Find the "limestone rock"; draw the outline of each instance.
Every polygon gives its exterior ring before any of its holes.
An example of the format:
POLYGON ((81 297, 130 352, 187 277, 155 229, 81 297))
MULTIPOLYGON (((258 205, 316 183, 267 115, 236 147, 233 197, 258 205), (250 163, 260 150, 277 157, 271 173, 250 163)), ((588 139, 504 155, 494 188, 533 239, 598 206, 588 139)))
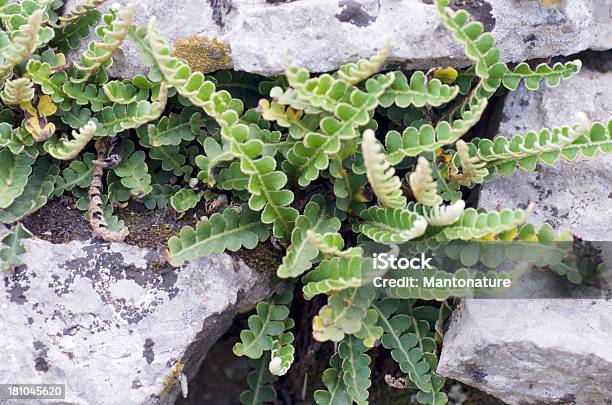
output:
POLYGON ((612 338, 612 302, 603 300, 471 300, 464 300, 454 314, 450 329, 446 332, 438 372, 444 376, 464 382, 499 398, 510 404, 605 404, 612 400, 612 347, 609 343, 612 338))
MULTIPOLYGON (((369 57, 380 49, 387 37, 391 39, 389 58, 390 65, 408 68, 428 68, 434 65, 464 65, 468 63, 459 47, 444 28, 431 1, 409 0, 302 0, 284 1, 262 0, 168 0, 164 1, 140 0, 135 18, 135 24, 145 26, 151 16, 156 16, 161 30, 171 43, 194 34, 217 38, 230 46, 234 69, 265 74, 282 73, 286 51, 295 63, 314 72, 330 71, 361 57, 369 57)), ((601 50, 612 47, 612 19, 589 0, 562 1, 557 6, 545 7, 540 0, 474 0, 454 3, 465 8, 493 32, 505 61, 521 61, 529 59, 572 54, 589 48, 601 50)), ((125 44, 115 57, 115 63, 111 71, 114 76, 129 77, 145 71, 137 52, 131 44, 125 44)), ((67 0, 66 9, 74 7, 82 0, 67 0)), ((85 48, 87 41, 83 41, 82 49, 71 56, 76 58, 85 48)))
POLYGON ((251 269, 242 263, 237 268, 229 255, 214 255, 196 260, 179 269, 161 265, 155 252, 120 243, 111 244, 77 241, 56 245, 37 239, 25 240, 27 252, 23 257, 24 264, 11 276, 4 275, 0 295, 0 350, 2 357, 0 364, 0 380, 4 382, 66 384, 66 404, 172 404, 180 389, 176 383, 182 372, 190 379, 195 373, 209 348, 230 325, 237 311, 265 297, 268 292, 267 276, 251 269))
MULTIPOLYGON (((440 374, 476 387, 511 404, 561 403, 566 404, 604 404, 612 402, 612 348, 610 344, 612 325, 612 303, 608 300, 574 299, 504 299, 465 299, 454 314, 446 334, 438 370, 440 374)), ((598 241, 612 240, 612 178, 609 169, 612 159, 610 155, 599 155, 590 161, 583 159, 572 162, 559 162, 553 168, 540 165, 534 173, 518 171, 511 177, 499 176, 481 188, 479 205, 486 208, 525 206, 529 201, 536 202, 536 212, 528 219, 534 223, 550 222, 555 228, 570 228, 573 233, 587 240, 598 241)), ((582 111, 592 120, 608 121, 612 116, 612 72, 603 73, 588 69, 588 65, 578 75, 554 88, 531 92, 521 89, 509 95, 505 103, 500 131, 504 134, 524 133, 529 129, 571 124, 577 111, 582 111)), ((538 287, 552 291, 539 291, 540 296, 558 296, 563 286, 546 272, 538 287)), ((598 58, 610 57, 609 53, 603 53, 598 58)))

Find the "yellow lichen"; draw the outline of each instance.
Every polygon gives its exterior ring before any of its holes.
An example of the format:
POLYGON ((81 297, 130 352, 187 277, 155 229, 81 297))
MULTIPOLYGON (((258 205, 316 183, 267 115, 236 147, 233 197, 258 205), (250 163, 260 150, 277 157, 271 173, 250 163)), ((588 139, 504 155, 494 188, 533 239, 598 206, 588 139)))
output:
POLYGON ((214 72, 218 70, 231 68, 232 64, 230 52, 228 46, 217 39, 210 39, 210 38, 194 34, 186 38, 177 40, 174 45, 174 51, 173 56, 180 58, 186 61, 193 71, 198 71, 204 73, 214 72))
POLYGON ((172 391, 179 381, 181 375, 184 367, 184 363, 178 360, 166 375, 165 375, 162 383, 163 387, 159 395, 161 400, 165 399, 172 391))

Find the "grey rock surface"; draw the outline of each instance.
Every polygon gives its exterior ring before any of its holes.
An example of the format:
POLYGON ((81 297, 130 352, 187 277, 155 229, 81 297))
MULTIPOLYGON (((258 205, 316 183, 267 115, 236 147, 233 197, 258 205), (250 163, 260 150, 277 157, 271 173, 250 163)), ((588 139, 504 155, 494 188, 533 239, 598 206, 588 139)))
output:
POLYGON ((76 241, 57 245, 38 239, 25 240, 27 252, 23 257, 24 264, 11 276, 4 275, 0 291, 0 351, 0 381, 20 383, 51 383, 66 384, 66 404, 171 404, 180 392, 178 378, 182 372, 189 378, 193 377, 209 348, 230 325, 237 311, 251 306, 268 294, 267 276, 249 268, 243 262, 235 270, 233 259, 227 255, 213 255, 193 261, 178 270, 158 264, 156 252, 120 243, 112 244, 76 241))
MULTIPOLYGON (((438 370, 440 374, 476 387, 511 404, 559 403, 584 405, 612 403, 612 302, 608 300, 574 299, 497 299, 483 300, 464 299, 454 314, 446 334, 438 370)), ((530 201, 536 203, 536 212, 529 217, 529 221, 538 224, 549 222, 556 228, 569 228, 575 234, 587 240, 598 241, 612 240, 612 176, 610 169, 612 155, 600 155, 589 161, 584 159, 572 162, 559 162, 553 167, 539 166, 535 172, 517 172, 511 177, 499 176, 481 189, 479 205, 492 210, 500 204, 505 207, 525 206, 530 201)), ((588 65, 578 75, 555 88, 529 92, 523 89, 509 95, 505 103, 500 133, 509 135, 543 127, 571 124, 576 111, 582 111, 592 120, 606 121, 612 118, 612 72, 603 73, 588 69, 588 65)), ((547 273, 539 276, 539 284, 532 286, 552 291, 539 291, 540 296, 558 296, 559 290, 568 286, 547 273)), ((610 57, 609 52, 599 58, 610 57)))
POLYGON ((511 404, 574 404, 581 405, 606 404, 612 402, 612 344, 612 302, 603 300, 463 300, 454 314, 450 327, 446 333, 438 373, 476 387, 511 404))
MULTIPOLYGON (((153 0, 139 0, 135 24, 146 26, 151 16, 156 16, 161 30, 171 43, 192 34, 198 34, 217 38, 229 45, 235 69, 266 74, 282 73, 286 51, 296 64, 315 72, 329 71, 361 57, 368 57, 379 51, 387 37, 392 41, 388 59, 391 65, 409 68, 428 68, 435 64, 467 65, 462 49, 452 39, 443 26, 431 1, 411 0, 304 0, 282 1, 250 0, 166 0, 162 2, 153 0)), ((561 1, 557 6, 545 7, 540 0, 477 0, 456 3, 465 7, 493 33, 505 61, 521 61, 529 59, 571 54, 590 48, 599 50, 612 48, 612 18, 596 7, 606 6, 590 0, 561 1)), ((115 64, 111 71, 114 76, 129 77, 145 71, 133 46, 127 43, 115 57, 115 64)), ((67 0, 66 10, 75 6, 83 0, 67 0)), ((86 48, 85 40, 81 50, 72 55, 77 56, 86 48)), ((102 8, 110 7, 110 2, 102 8)))

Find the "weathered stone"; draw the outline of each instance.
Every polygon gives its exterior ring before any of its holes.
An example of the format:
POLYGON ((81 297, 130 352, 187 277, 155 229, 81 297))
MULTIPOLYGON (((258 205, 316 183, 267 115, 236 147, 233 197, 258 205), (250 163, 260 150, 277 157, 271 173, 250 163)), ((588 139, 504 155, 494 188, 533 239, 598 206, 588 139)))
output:
MULTIPOLYGON (((140 0, 134 22, 144 27, 152 16, 156 16, 161 30, 171 43, 195 33, 219 39, 229 46, 235 69, 266 74, 282 73, 286 51, 298 66, 303 66, 314 72, 331 71, 345 63, 354 61, 360 57, 369 57, 380 49, 386 38, 391 38, 390 64, 410 68, 428 68, 435 64, 464 65, 468 63, 460 46, 456 44, 441 23, 434 6, 430 1, 407 0, 302 0, 287 2, 270 2, 263 0, 168 0, 164 1, 140 0)), ((512 0, 476 0, 456 2, 458 6, 466 8, 492 32, 498 42, 504 61, 517 61, 576 53, 585 49, 609 49, 612 45, 612 20, 599 10, 592 9, 590 0, 565 1, 555 6, 547 7, 535 0, 517 2, 512 0)), ((117 54, 111 73, 116 76, 129 77, 145 71, 133 46, 126 43, 117 54)), ((66 9, 74 7, 81 0, 68 0, 66 9)), ((72 55, 77 56, 85 49, 85 40, 82 49, 72 55)))
POLYGON ((438 373, 476 387, 511 404, 555 403, 585 405, 610 403, 612 396, 610 389, 612 383, 612 302, 601 300, 463 300, 454 314, 450 327, 446 333, 438 373))
MULTIPOLYGON (((612 333, 612 304, 609 300, 569 299, 550 300, 506 299, 479 300, 465 299, 454 314, 446 333, 438 370, 442 375, 459 380, 500 398, 511 404, 560 403, 575 404, 612 404, 612 333)), ((480 206, 487 208, 524 206, 530 201, 536 203, 536 212, 528 219, 534 223, 550 222, 555 228, 570 228, 573 233, 587 240, 612 240, 612 177, 609 170, 612 157, 604 154, 590 161, 560 162, 551 167, 539 165, 534 173, 519 171, 511 177, 499 176, 480 190, 480 206)), ((509 95, 504 108, 500 132, 504 134, 524 133, 529 129, 571 124, 577 111, 582 111, 592 120, 608 121, 612 116, 612 72, 600 73, 586 68, 576 76, 555 88, 529 92, 523 89, 509 95)), ((537 284, 522 286, 527 290, 538 289, 539 297, 556 296, 568 286, 547 272, 525 282, 537 284)), ((607 262, 610 267, 610 251, 607 262)))
POLYGON ((20 266, 12 276, 4 276, 0 294, 0 350, 2 357, 0 364, 0 378, 1 382, 66 384, 66 404, 99 404, 173 403, 180 390, 177 380, 183 372, 190 379, 195 373, 209 348, 230 325, 237 311, 253 304, 268 293, 267 275, 254 271, 242 263, 237 268, 229 255, 214 255, 196 260, 179 269, 161 265, 155 252, 120 243, 110 244, 78 241, 57 245, 37 239, 25 241, 27 253, 23 256, 24 266, 20 266))

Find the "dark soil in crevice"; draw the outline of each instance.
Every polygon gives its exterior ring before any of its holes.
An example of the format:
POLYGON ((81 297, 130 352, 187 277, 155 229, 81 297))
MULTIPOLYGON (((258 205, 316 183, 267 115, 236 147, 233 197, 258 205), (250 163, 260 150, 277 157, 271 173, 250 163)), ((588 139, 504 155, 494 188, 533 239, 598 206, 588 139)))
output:
POLYGON ((75 240, 86 240, 92 237, 92 231, 88 222, 83 216, 83 212, 74 207, 64 205, 58 200, 52 200, 37 211, 24 218, 21 222, 26 228, 39 238, 56 244, 69 242, 75 240))
MULTIPOLYGON (((181 228, 188 226, 195 226, 200 219, 206 214, 204 208, 187 211, 186 215, 180 216, 168 205, 165 209, 151 210, 138 203, 130 203, 128 207, 116 209, 116 215, 124 221, 130 232, 124 241, 128 244, 161 252, 167 245, 168 238, 179 234, 181 228)), ((76 208, 72 203, 64 204, 58 198, 49 202, 39 210, 23 219, 21 223, 37 237, 41 239, 55 244, 66 243, 77 240, 82 241, 90 239, 94 237, 90 224, 84 217, 84 212, 76 208)), ((273 246, 270 240, 259 244, 255 249, 249 250, 243 248, 236 252, 226 252, 240 259, 251 268, 260 271, 269 271, 278 267, 284 255, 284 249, 273 246)))

